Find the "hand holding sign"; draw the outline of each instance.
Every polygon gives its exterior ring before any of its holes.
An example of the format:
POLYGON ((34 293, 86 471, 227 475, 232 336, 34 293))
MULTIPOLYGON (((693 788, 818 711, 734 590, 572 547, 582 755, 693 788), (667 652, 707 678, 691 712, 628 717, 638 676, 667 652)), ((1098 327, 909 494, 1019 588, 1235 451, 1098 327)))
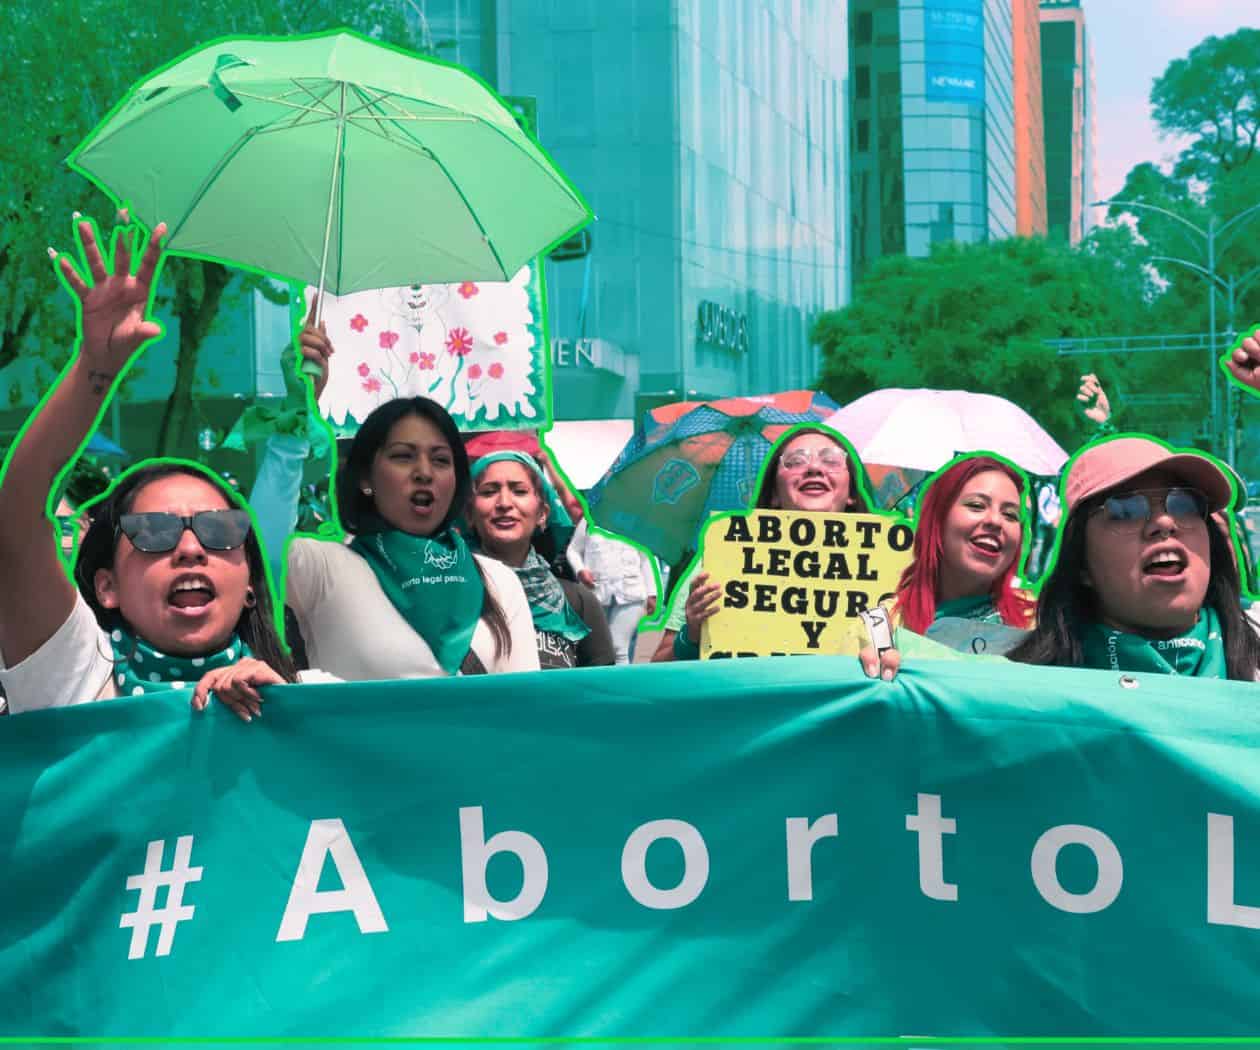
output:
POLYGON ((889 610, 881 605, 872 610, 861 613, 860 617, 868 632, 869 642, 859 652, 859 661, 867 677, 880 677, 886 681, 893 681, 899 669, 900 653, 894 646, 889 610))
POLYGON ((687 631, 689 639, 693 645, 700 645, 703 624, 721 609, 722 587, 717 583, 710 583, 710 575, 704 571, 693 577, 685 606, 687 631))

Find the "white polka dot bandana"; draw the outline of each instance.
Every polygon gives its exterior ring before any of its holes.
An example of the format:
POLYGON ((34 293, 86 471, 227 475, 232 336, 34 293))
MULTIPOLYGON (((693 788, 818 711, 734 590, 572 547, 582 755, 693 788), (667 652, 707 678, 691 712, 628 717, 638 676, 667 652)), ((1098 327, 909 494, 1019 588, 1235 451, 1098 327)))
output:
POLYGON ((234 635, 227 646, 218 652, 194 657, 173 656, 158 651, 125 629, 115 629, 109 633, 114 656, 114 677, 119 697, 132 696, 190 688, 208 671, 232 665, 242 659, 252 657, 249 648, 234 635))

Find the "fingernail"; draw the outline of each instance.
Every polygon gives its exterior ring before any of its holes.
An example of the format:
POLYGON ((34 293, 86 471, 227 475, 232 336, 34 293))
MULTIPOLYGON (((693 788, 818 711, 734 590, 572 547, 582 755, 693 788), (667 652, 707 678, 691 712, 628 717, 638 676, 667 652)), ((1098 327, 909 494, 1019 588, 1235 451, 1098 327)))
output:
POLYGON ((50 259, 55 260, 57 257, 57 251, 51 247, 48 247, 46 250, 48 255, 50 259))
POLYGON ((886 681, 892 681, 894 677, 894 672, 890 669, 885 669, 883 672, 881 677, 886 681))
POLYGON ((72 214, 72 219, 76 221, 82 219, 82 213, 78 211, 74 211, 72 214))

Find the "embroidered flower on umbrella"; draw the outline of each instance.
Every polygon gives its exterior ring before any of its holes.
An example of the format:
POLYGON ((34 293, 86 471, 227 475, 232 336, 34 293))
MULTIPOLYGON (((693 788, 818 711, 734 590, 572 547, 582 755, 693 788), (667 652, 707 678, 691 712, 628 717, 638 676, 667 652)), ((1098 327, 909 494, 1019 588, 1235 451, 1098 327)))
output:
POLYGON ((362 387, 366 392, 373 393, 377 393, 382 389, 380 381, 377 377, 373 376, 368 378, 363 382, 362 387))
POLYGON ((475 380, 480 378, 482 373, 481 365, 473 364, 468 368, 468 378, 471 380, 475 380))
POLYGON ((500 363, 497 362, 490 365, 488 369, 488 373, 491 378, 498 379, 503 377, 504 373, 504 366, 500 363))
POLYGON ((494 340, 496 344, 500 346, 505 345, 508 341, 508 334, 504 331, 499 331, 494 334, 494 340))
POLYGON ((381 348, 386 349, 392 349, 399 339, 399 334, 392 331, 382 331, 378 337, 378 341, 381 348))
POLYGON ((360 313, 359 313, 349 320, 349 326, 356 332, 362 332, 369 324, 368 319, 360 313))
POLYGON ((468 330, 463 327, 454 327, 450 332, 446 340, 446 347, 452 355, 463 357, 470 353, 473 348, 473 340, 468 330))
POLYGON ((413 355, 413 358, 418 358, 418 367, 422 370, 430 370, 435 368, 435 355, 429 353, 419 352, 418 355, 413 355))
POLYGON ((470 281, 466 281, 459 285, 457 291, 463 298, 467 300, 478 294, 479 288, 476 283, 470 281))
POLYGON ((371 370, 369 365, 362 361, 358 366, 357 370, 359 375, 366 378, 370 373, 371 370))

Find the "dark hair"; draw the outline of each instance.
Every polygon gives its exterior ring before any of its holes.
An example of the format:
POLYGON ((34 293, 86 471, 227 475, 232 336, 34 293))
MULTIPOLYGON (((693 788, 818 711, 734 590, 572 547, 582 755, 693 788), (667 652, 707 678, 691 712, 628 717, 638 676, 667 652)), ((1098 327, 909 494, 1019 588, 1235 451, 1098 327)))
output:
MULTIPOLYGON (((467 504, 472 489, 469 460, 459 430, 448 412, 433 399, 417 396, 388 400, 371 412, 355 434, 337 481, 336 500, 341 524, 345 530, 356 535, 388 530, 392 527, 380 516, 373 497, 362 492, 362 484, 368 478, 377 455, 384 446, 393 427, 403 418, 415 416, 434 425, 451 450, 456 489, 446 514, 435 531, 440 532, 452 525, 467 504)), ((485 620, 494 640, 496 657, 511 652, 511 638, 506 615, 487 584, 484 589, 481 618, 485 620)), ((474 564, 484 586, 487 577, 474 558, 474 564)))
MULTIPOLYGON (((935 478, 927 488, 916 519, 912 562, 904 571, 899 582, 896 601, 904 626, 918 634, 925 634, 935 618, 942 563, 944 523, 964 488, 973 477, 986 472, 998 472, 1010 480, 1018 493, 1022 510, 1028 500, 1027 480, 1013 467, 991 456, 977 455, 959 459, 935 478)), ((1013 589, 1011 585, 1019 566, 1018 551, 1005 570, 993 582, 990 591, 994 606, 1004 624, 1022 629, 1028 626, 1033 604, 1031 599, 1013 589)), ((1021 542, 1026 524, 1026 515, 1020 514, 1021 542)))
MULTIPOLYGON (((1095 590, 1084 583, 1086 527, 1090 512, 1102 504, 1105 494, 1080 504, 1066 516, 1054 567, 1041 586, 1037 609, 1037 622, 1029 636, 1007 654, 1008 659, 1029 664, 1084 667, 1080 627, 1099 620, 1100 610, 1095 590)), ((1219 617, 1226 656, 1227 675, 1230 680, 1253 680, 1260 665, 1260 643, 1241 607, 1239 575, 1225 535, 1209 521, 1207 528, 1209 547, 1209 582, 1203 604, 1212 607, 1219 617)))
MULTIPOLYGON (((238 495, 209 472, 192 464, 157 461, 128 471, 89 509, 91 524, 82 539, 74 569, 74 579, 81 593, 102 627, 108 630, 126 625, 120 611, 108 609, 101 605, 96 593, 95 577, 98 570, 113 568, 119 531, 118 523, 121 515, 129 513, 141 488, 167 477, 182 475, 204 481, 221 494, 230 507, 249 509, 238 495)), ((251 527, 244 544, 250 583, 256 604, 243 608, 234 630, 257 658, 266 663, 290 683, 296 681, 296 666, 276 631, 265 559, 255 530, 251 527)))
POLYGON ((850 480, 850 506, 845 509, 851 512, 869 513, 872 509, 868 495, 869 484, 863 464, 848 442, 831 431, 821 426, 804 426, 790 432, 779 439, 772 451, 765 469, 755 506, 760 509, 772 509, 780 461, 787 446, 798 436, 808 433, 818 433, 832 441, 844 451, 850 480))

